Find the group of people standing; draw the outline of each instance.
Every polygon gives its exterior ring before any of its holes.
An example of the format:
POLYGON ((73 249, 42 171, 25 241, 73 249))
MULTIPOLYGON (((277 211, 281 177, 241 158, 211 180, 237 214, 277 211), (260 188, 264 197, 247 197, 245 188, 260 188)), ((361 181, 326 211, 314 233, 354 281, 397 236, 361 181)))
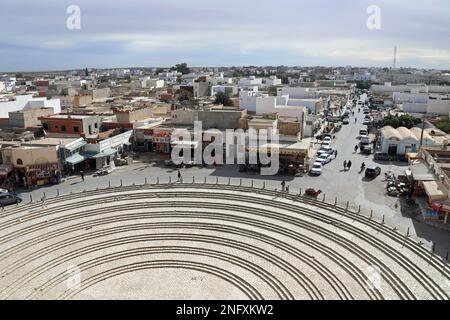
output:
POLYGON ((351 160, 347 161, 345 159, 343 164, 344 168, 344 172, 345 171, 351 170, 350 169, 352 165, 352 164, 351 160))

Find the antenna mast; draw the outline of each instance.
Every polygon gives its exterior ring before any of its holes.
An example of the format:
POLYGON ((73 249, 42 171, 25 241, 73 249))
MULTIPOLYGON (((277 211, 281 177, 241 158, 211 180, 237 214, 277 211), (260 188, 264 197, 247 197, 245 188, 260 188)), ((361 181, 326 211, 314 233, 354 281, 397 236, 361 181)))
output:
POLYGON ((393 70, 397 69, 396 68, 397 60, 397 46, 395 46, 394 49, 394 55, 393 66, 393 70))

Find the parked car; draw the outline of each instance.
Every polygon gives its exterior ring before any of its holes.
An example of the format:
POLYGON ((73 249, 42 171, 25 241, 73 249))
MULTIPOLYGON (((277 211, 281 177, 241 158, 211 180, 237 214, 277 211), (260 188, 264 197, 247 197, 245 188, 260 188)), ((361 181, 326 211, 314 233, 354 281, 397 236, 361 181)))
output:
POLYGON ((324 135, 323 140, 323 142, 327 142, 331 143, 332 138, 330 138, 332 137, 328 135, 324 135))
POLYGON ((327 164, 327 163, 331 162, 332 158, 331 154, 324 153, 322 154, 316 158, 316 162, 320 162, 323 165, 327 164))
POLYGON ((15 204, 22 202, 22 199, 16 195, 9 193, 1 193, 0 196, 0 204, 1 206, 5 206, 15 204))
POLYGON ((361 128, 360 128, 359 132, 360 136, 368 135, 369 133, 367 129, 368 128, 363 128, 365 127, 361 128))
POLYGON ((323 147, 319 150, 318 151, 317 153, 320 157, 320 155, 325 153, 326 154, 330 154, 330 155, 334 153, 334 149, 332 147, 326 146, 321 146, 323 147))
POLYGON ((360 143, 361 145, 365 145, 370 144, 370 140, 369 136, 365 135, 362 135, 360 138, 360 143))
POLYGON ((310 174, 312 175, 319 176, 322 174, 322 164, 319 162, 315 162, 310 170, 310 174))
POLYGON ((329 140, 323 140, 322 143, 322 147, 331 147, 331 141, 329 140))
POLYGON ((347 117, 345 118, 344 118, 342 122, 344 125, 348 125, 350 122, 348 117, 347 117))
POLYGON ((372 154, 372 147, 369 145, 363 145, 361 148, 361 153, 366 154, 372 154))
POLYGON ((369 179, 373 179, 377 177, 377 176, 381 174, 381 168, 379 166, 375 166, 374 165, 367 167, 365 171, 365 177, 369 179))
POLYGON ((363 125, 370 125, 371 122, 369 118, 368 120, 367 118, 363 120, 363 125))
POLYGON ((377 160, 388 161, 392 160, 396 158, 395 156, 391 156, 385 153, 379 152, 378 152, 374 154, 374 159, 377 160))
POLYGON ((324 134, 323 133, 323 138, 324 140, 328 138, 331 140, 332 139, 332 135, 328 133, 324 134))

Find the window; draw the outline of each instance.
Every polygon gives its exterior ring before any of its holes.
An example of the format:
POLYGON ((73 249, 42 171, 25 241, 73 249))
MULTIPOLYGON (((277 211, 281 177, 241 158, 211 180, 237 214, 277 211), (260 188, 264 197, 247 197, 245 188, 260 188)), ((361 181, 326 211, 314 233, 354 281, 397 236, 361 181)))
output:
POLYGON ((79 131, 79 127, 78 126, 74 126, 73 129, 74 132, 78 133, 79 131))
POLYGON ((23 160, 19 158, 18 158, 16 162, 17 162, 17 165, 23 165, 23 160))
POLYGON ((94 123, 96 124, 94 125, 97 130, 98 127, 98 123, 94 123))
POLYGON ((49 130, 49 128, 48 123, 43 123, 43 129, 45 130, 49 130))
POLYGON ((62 124, 61 129, 62 132, 66 132, 66 127, 67 126, 63 125, 62 124))

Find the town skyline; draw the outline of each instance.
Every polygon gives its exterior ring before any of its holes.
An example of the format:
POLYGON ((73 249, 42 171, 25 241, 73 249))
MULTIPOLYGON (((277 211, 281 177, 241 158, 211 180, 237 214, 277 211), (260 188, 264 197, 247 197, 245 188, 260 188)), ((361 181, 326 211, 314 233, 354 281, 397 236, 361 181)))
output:
POLYGON ((91 68, 115 68, 131 65, 163 67, 181 59, 191 65, 213 66, 254 65, 268 66, 277 64, 313 66, 364 65, 372 67, 384 67, 392 65, 394 46, 398 47, 397 67, 411 67, 423 69, 449 69, 450 45, 442 40, 448 36, 450 27, 446 13, 450 11, 450 3, 442 0, 433 0, 432 5, 425 7, 415 0, 406 6, 390 1, 341 1, 337 4, 328 0, 311 2, 282 0, 277 2, 267 1, 262 5, 255 1, 218 1, 210 2, 202 1, 166 3, 158 0, 147 2, 133 0, 124 4, 80 0, 75 4, 79 10, 79 24, 73 29, 68 28, 67 23, 74 11, 70 11, 73 1, 41 1, 38 16, 31 9, 34 3, 28 0, 19 2, 6 0, 2 5, 0 16, 0 71, 7 72, 22 70, 68 70, 84 66, 91 68), (370 29, 368 23, 372 15, 370 9, 374 4, 379 10, 379 21, 370 29))

